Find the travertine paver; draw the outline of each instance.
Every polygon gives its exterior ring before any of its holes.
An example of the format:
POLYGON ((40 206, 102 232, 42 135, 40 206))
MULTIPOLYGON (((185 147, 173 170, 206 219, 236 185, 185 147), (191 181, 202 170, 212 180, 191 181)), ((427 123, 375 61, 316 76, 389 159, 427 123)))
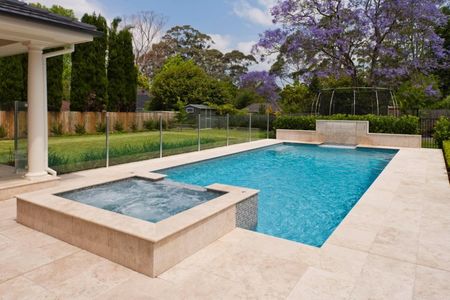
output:
MULTIPOLYGON (((324 245, 321 249, 240 229, 235 230, 193 255, 155 279, 150 278, 53 238, 15 223, 15 199, 0 201, 0 299, 239 299, 243 298, 264 299, 450 299, 450 186, 447 179, 442 155, 439 151, 422 149, 402 149, 324 245)), ((65 176, 66 180, 85 177, 91 174, 101 174, 101 169, 65 176)), ((123 170, 130 168, 158 168, 146 162, 117 168, 123 170)), ((204 159, 221 151, 215 150, 202 155, 204 159)), ((192 155, 184 159, 179 157, 175 160, 186 162, 196 157, 192 155)))

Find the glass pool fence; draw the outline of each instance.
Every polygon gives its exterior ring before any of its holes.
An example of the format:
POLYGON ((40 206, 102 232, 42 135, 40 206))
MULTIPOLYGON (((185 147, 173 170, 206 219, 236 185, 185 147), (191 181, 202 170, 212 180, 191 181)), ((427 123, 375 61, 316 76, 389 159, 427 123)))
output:
POLYGON ((270 114, 263 115, 255 114, 212 116, 198 115, 176 116, 171 118, 163 114, 147 120, 127 120, 127 126, 115 119, 114 114, 104 113, 96 123, 97 134, 85 134, 53 136, 49 138, 49 166, 60 174, 101 167, 107 167, 120 164, 156 158, 225 146, 270 138, 274 116, 270 114))

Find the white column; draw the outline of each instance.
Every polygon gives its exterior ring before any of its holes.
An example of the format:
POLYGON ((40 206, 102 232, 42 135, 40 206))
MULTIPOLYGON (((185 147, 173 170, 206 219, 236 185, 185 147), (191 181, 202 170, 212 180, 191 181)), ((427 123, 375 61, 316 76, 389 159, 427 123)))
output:
POLYGON ((28 60, 28 92, 27 96, 28 100, 27 126, 28 132, 28 172, 25 177, 32 178, 47 176, 46 167, 47 169, 46 163, 45 138, 48 133, 45 130, 46 115, 47 107, 45 107, 44 94, 44 86, 46 78, 44 78, 43 61, 43 51, 41 46, 29 45, 28 60))

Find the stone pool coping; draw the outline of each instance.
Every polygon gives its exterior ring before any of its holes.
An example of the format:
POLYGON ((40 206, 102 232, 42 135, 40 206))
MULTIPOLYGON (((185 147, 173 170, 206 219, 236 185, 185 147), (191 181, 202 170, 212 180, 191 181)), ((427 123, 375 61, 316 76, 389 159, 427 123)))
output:
MULTIPOLYGON (((0 216, 7 219, 8 223, 0 223, 0 245, 7 238, 6 251, 0 252, 0 267, 6 276, 0 279, 0 293, 11 298, 23 297, 36 298, 44 295, 50 298, 93 298, 100 299, 123 298, 193 299, 204 298, 226 299, 231 298, 328 299, 448 299, 450 295, 450 242, 449 238, 450 190, 442 151, 434 149, 401 149, 385 170, 321 248, 317 248, 242 229, 236 229, 155 278, 147 277, 18 224, 14 221, 16 201, 11 199, 0 204, 0 216), (42 244, 51 240, 52 247, 42 244), (11 266, 20 266, 20 270, 13 270, 11 266), (20 246, 21 252, 15 249, 20 246)), ((138 167, 160 169, 177 159, 181 164, 281 142, 272 140, 255 142, 118 166, 62 175, 60 185, 77 181, 88 181, 113 173, 134 170, 138 167)))
POLYGON ((61 213, 128 234, 132 235, 151 242, 158 242, 214 215, 242 201, 258 194, 258 190, 219 184, 213 184, 206 187, 209 190, 224 192, 224 194, 202 204, 191 208, 161 221, 154 223, 110 211, 67 199, 54 195, 60 193, 116 181, 135 177, 147 179, 154 181, 163 180, 167 175, 150 172, 134 172, 130 173, 119 173, 100 178, 90 178, 89 185, 84 182, 78 182, 36 192, 17 195, 18 202, 26 202, 52 210, 56 210, 61 213))
POLYGON ((23 194, 17 196, 17 222, 57 238, 149 276, 153 278, 231 231, 238 226, 246 226, 255 222, 257 213, 257 190, 218 184, 211 184, 207 189, 225 193, 213 199, 155 223, 149 222, 60 197, 55 195, 64 192, 130 178, 143 178, 153 181, 164 180, 165 175, 147 172, 108 172, 107 176, 97 177, 91 177, 87 180, 74 180, 58 187, 47 189, 42 191, 23 194), (243 220, 242 215, 251 215, 252 220, 243 220))

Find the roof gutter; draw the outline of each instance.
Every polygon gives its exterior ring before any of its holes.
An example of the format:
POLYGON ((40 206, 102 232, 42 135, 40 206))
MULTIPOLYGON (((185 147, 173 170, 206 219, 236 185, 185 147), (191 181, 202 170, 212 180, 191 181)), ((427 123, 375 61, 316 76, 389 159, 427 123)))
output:
MULTIPOLYGON (((45 83, 44 84, 44 101, 45 113, 44 120, 48 120, 48 105, 47 82, 47 59, 53 57, 73 53, 74 51, 74 45, 72 44, 67 46, 63 49, 50 52, 43 54, 43 71, 45 83)), ((57 176, 57 172, 48 166, 48 121, 44 123, 44 128, 46 133, 44 142, 45 146, 45 160, 46 172, 53 176, 57 176)))

